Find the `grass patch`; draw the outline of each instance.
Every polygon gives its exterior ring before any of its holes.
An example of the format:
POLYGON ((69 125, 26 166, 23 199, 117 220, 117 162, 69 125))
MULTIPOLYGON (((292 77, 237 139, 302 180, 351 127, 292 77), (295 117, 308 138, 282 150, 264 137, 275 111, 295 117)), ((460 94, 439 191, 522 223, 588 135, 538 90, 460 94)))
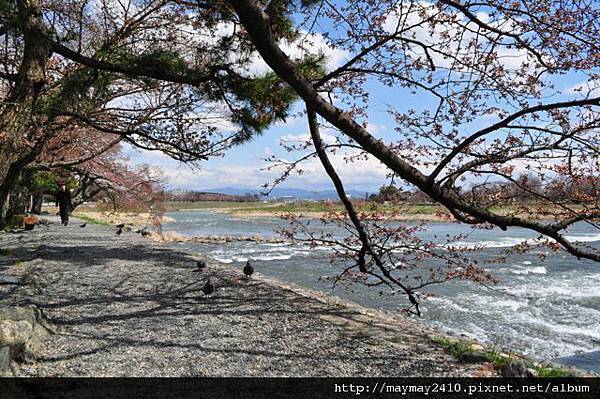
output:
POLYGON ((344 303, 340 302, 332 301, 328 301, 327 304, 333 308, 337 310, 342 310, 347 308, 347 307, 344 303))
POLYGON ((74 213, 73 216, 88 223, 107 226, 111 224, 103 220, 92 217, 91 216, 78 213, 74 213))
MULTIPOLYGON (((473 352, 473 342, 468 340, 453 339, 442 337, 433 337, 431 341, 443 347, 446 352, 458 359, 463 354, 469 352, 473 352)), ((574 375, 566 369, 560 367, 550 366, 544 366, 538 365, 529 360, 519 358, 527 368, 533 369, 537 372, 539 377, 569 377, 574 375)), ((515 355, 499 352, 494 349, 490 349, 482 352, 476 351, 486 356, 489 362, 493 364, 495 369, 500 370, 509 363, 517 358, 515 355)))
POLYGON ((538 373, 539 377, 567 377, 574 376, 569 371, 559 367, 542 367, 534 366, 534 368, 538 373))
POLYGON ((259 204, 252 206, 245 207, 231 210, 235 213, 244 212, 260 212, 283 213, 292 213, 315 212, 324 212, 328 210, 334 210, 338 211, 342 209, 340 205, 338 204, 327 206, 327 204, 318 202, 296 202, 292 203, 273 203, 259 204))
MULTIPOLYGON (((170 201, 165 203, 167 211, 204 210, 218 210, 234 214, 243 214, 260 213, 277 215, 286 213, 299 214, 321 213, 329 211, 339 212, 344 210, 343 205, 338 201, 317 201, 302 200, 290 202, 279 202, 245 201, 241 202, 229 201, 195 201, 191 202, 181 201, 170 201)), ((364 212, 367 216, 375 212, 402 217, 412 220, 418 220, 420 216, 427 220, 437 220, 437 214, 449 215, 447 209, 437 204, 381 203, 377 203, 354 198, 353 203, 357 212, 364 212)), ((528 219, 541 220, 552 219, 552 215, 539 213, 540 204, 532 203, 530 204, 506 204, 491 206, 490 210, 497 213, 506 215, 515 213, 528 219), (522 208, 529 208, 532 214, 524 213, 522 208)), ((93 203, 77 209, 87 212, 96 212, 100 210, 93 203)), ((575 210, 582 208, 580 205, 568 204, 575 210)), ((555 210, 560 213, 560 209, 555 210)), ((548 210, 547 206, 543 209, 548 210)))
MULTIPOLYGON (((217 210, 233 214, 252 214, 252 213, 277 215, 289 213, 294 214, 319 214, 329 211, 339 212, 345 209, 339 201, 316 201, 302 200, 290 202, 278 202, 246 201, 242 202, 226 201, 198 201, 188 202, 184 201, 178 202, 171 201, 165 203, 167 211, 204 210, 217 210)), ((354 198, 353 203, 357 212, 363 212, 367 215, 377 212, 409 220, 419 220, 419 216, 426 220, 434 221, 438 219, 437 214, 449 215, 448 210, 437 204, 381 203, 377 203, 354 198)), ((493 206, 488 209, 499 214, 510 214, 515 213, 525 218, 538 220, 551 219, 551 215, 543 214, 538 214, 540 204, 506 204, 493 206), (522 207, 531 209, 532 214, 524 214, 522 207)), ((100 210, 95 206, 90 204, 81 210, 93 212, 100 210)), ((447 220, 444 216, 438 220, 447 220)), ((573 205, 573 209, 577 209, 577 205, 573 205)))
MULTIPOLYGON (((272 202, 266 203, 236 203, 240 206, 230 206, 233 213, 261 212, 280 213, 320 213, 330 211, 340 212, 344 210, 343 204, 336 202, 313 201, 299 201, 283 203, 272 202)), ((377 204, 360 201, 355 201, 354 205, 357 211, 366 213, 381 212, 391 214, 396 212, 411 215, 434 215, 443 209, 437 205, 409 205, 387 204, 377 204)))
POLYGON ((500 369, 502 368, 513 360, 513 356, 509 355, 507 356, 495 351, 496 350, 489 350, 484 353, 488 358, 491 363, 493 363, 496 369, 500 369))
MULTIPOLYGON (((241 202, 219 201, 197 201, 193 202, 166 202, 167 211, 202 209, 219 209, 234 213, 250 213, 255 212, 260 213, 264 212, 273 213, 301 213, 312 212, 343 211, 344 207, 340 202, 314 201, 274 202, 261 202, 257 201, 241 202)), ((419 205, 397 204, 377 204, 361 201, 354 201, 355 209, 368 213, 373 212, 375 204, 377 211, 388 212, 401 212, 409 214, 435 214, 443 209, 440 206, 423 204, 419 205)))
POLYGON ((14 215, 10 217, 5 225, 5 231, 9 231, 22 228, 24 224, 24 216, 22 215, 14 215))
POLYGON ((443 337, 434 337, 431 341, 443 347, 446 352, 457 358, 458 358, 463 354, 467 352, 471 352, 473 347, 473 342, 466 340, 455 340, 443 337))
POLYGON ((394 336, 389 339, 390 342, 398 344, 404 344, 407 342, 406 338, 399 336, 394 336))

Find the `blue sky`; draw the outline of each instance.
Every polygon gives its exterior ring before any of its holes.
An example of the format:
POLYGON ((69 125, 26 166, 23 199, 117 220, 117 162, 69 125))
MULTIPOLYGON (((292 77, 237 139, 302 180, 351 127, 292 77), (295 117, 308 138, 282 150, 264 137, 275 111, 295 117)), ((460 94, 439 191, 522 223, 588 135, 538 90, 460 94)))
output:
MULTIPOLYGON (((264 134, 245 144, 231 149, 222 157, 210 159, 201 163, 198 168, 193 169, 177 162, 158 152, 141 151, 131 148, 126 148, 126 153, 134 163, 147 163, 161 168, 165 174, 172 189, 181 188, 199 190, 226 187, 236 187, 258 189, 263 184, 271 181, 276 174, 262 170, 268 165, 263 159, 272 153, 291 158, 281 147, 281 140, 308 137, 306 122, 304 118, 290 118, 284 123, 280 123, 267 130, 264 134)), ((338 157, 334 162, 348 189, 353 189, 374 192, 386 181, 385 168, 375 160, 350 164, 345 163, 338 157)), ((385 111, 386 104, 394 100, 396 107, 402 101, 408 105, 424 101, 418 96, 401 95, 394 99, 388 92, 374 92, 371 102, 372 110, 369 115, 369 129, 373 134, 386 139, 392 139, 398 134, 394 132, 394 123, 385 111)), ((291 176, 281 187, 321 190, 334 188, 316 160, 309 162, 302 176, 291 176)), ((575 86, 578 77, 568 76, 561 79, 563 89, 575 86)), ((568 98, 573 96, 560 96, 568 98)))
MULTIPOLYGON (((263 159, 273 153, 291 159, 291 155, 281 148, 281 140, 302 140, 308 133, 304 118, 289 120, 271 128, 262 135, 243 145, 228 150, 224 156, 201 162, 196 169, 179 163, 157 152, 141 151, 127 146, 125 152, 133 163, 146 163, 160 168, 168 179, 170 189, 183 188, 196 190, 211 189, 223 187, 237 187, 257 189, 263 184, 271 181, 276 174, 265 170, 268 165, 263 159)), ((347 189, 357 189, 367 191, 376 191, 385 181, 384 167, 374 167, 370 161, 366 168, 364 163, 347 165, 338 161, 337 166, 346 183, 347 189)), ((322 190, 334 188, 315 158, 306 165, 302 176, 292 175, 280 187, 322 190)), ((385 129, 384 124, 377 121, 377 129, 385 129)))
MULTIPOLYGON (((124 150, 134 163, 147 163, 161 168, 167 178, 169 187, 173 189, 182 188, 197 190, 212 189, 222 187, 233 187, 257 189, 263 184, 272 181, 277 174, 263 169, 269 165, 262 159, 273 154, 292 160, 294 154, 287 153, 280 145, 281 140, 304 140, 308 137, 306 120, 302 117, 289 119, 284 123, 278 123, 250 142, 231 149, 222 157, 202 162, 199 166, 193 169, 177 162, 157 152, 139 151, 128 147, 124 150)), ((385 140, 393 140, 398 133, 394 132, 395 123, 386 111, 388 104, 393 104, 396 109, 421 108, 431 107, 431 99, 421 94, 411 94, 406 90, 384 88, 382 85, 369 81, 367 88, 370 94, 368 118, 368 129, 372 134, 385 140)), ((373 158, 363 162, 346 163, 341 153, 331 158, 347 188, 373 192, 386 182, 386 168, 373 158)), ((304 173, 300 176, 294 175, 288 178, 281 186, 315 190, 332 189, 333 187, 317 159, 307 161, 303 169, 304 173)), ((584 81, 586 77, 569 74, 556 79, 557 89, 562 89, 565 94, 552 99, 557 100, 572 98, 576 95, 569 89, 584 81)), ((327 48, 317 36, 316 47, 327 54, 330 69, 342 64, 350 55, 343 51, 327 48)), ((471 129, 494 121, 494 116, 481 119, 467 129, 471 129)), ((269 70, 265 63, 257 57, 255 61, 257 71, 269 70)), ((322 132, 326 141, 333 138, 335 133, 324 128, 322 132)), ((288 49, 288 54, 298 50, 288 49)))
MULTIPOLYGON (((182 188, 198 190, 226 187, 235 187, 258 189, 265 183, 271 182, 278 174, 264 170, 269 164, 264 161, 265 157, 274 154, 290 160, 301 153, 287 153, 281 146, 282 141, 305 141, 308 137, 308 130, 305 117, 297 117, 291 116, 284 122, 279 122, 251 141, 240 146, 230 148, 223 157, 217 157, 201 162, 197 168, 191 168, 177 162, 158 152, 143 151, 126 146, 124 150, 134 164, 145 163, 161 168, 168 180, 169 188, 175 189, 182 188)), ((331 158, 346 184, 346 188, 374 192, 385 182, 385 168, 376 160, 346 164, 341 153, 331 158)), ((314 190, 333 190, 333 186, 316 158, 304 164, 302 176, 291 175, 280 187, 314 190)), ((389 93, 382 93, 372 99, 373 110, 370 115, 369 127, 372 132, 390 139, 393 135, 393 123, 386 111, 386 103, 393 101, 398 102, 399 98, 389 97, 389 93)), ((333 53, 329 58, 331 68, 340 65, 347 56, 333 53)), ((323 137, 331 141, 335 133, 327 129, 322 129, 323 137)), ((290 114, 295 115, 301 110, 300 104, 296 104, 290 114)), ((265 64, 259 70, 267 68, 265 64)))
MULTIPOLYGON (((299 140, 309 136, 305 118, 289 118, 285 123, 279 123, 269 129, 262 135, 243 145, 230 149, 224 156, 204 161, 196 168, 191 168, 177 162, 158 152, 142 151, 128 147, 125 151, 133 163, 147 163, 161 168, 167 177, 169 188, 183 188, 196 190, 211 189, 223 187, 236 187, 258 189, 263 184, 271 181, 276 174, 263 170, 268 165, 263 158, 274 153, 291 159, 291 155, 281 148, 281 140, 293 140, 295 136, 299 140)), ((392 139, 398 134, 394 132, 394 123, 385 110, 387 104, 393 101, 396 106, 403 102, 407 105, 424 104, 424 99, 418 96, 399 95, 395 97, 388 92, 377 91, 377 85, 372 93, 371 110, 369 117, 369 129, 374 135, 388 139, 392 139)), ((374 192, 386 181, 385 168, 375 160, 350 164, 334 158, 334 162, 348 189, 353 189, 374 192)), ((316 159, 308 163, 302 176, 291 176, 281 187, 321 190, 334 188, 316 159)), ((562 88, 574 87, 578 79, 572 75, 562 78, 562 88)))

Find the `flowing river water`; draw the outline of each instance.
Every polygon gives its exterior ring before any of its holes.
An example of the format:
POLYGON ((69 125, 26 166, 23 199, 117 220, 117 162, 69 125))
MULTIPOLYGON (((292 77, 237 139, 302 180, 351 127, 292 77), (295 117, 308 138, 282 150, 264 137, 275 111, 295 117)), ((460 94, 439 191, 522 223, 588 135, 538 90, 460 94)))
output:
MULTIPOLYGON (((538 360, 549 359, 597 350, 600 346, 600 264, 586 260, 579 260, 563 251, 547 252, 543 261, 536 252, 509 256, 508 262, 484 266, 500 281, 494 290, 473 283, 460 281, 435 286, 428 291, 434 295, 422 304, 423 320, 445 331, 469 336, 482 342, 517 351, 538 360)), ((404 296, 380 295, 380 289, 361 286, 331 289, 331 283, 319 280, 319 276, 335 274, 338 270, 329 264, 328 257, 331 249, 327 247, 312 249, 299 244, 236 241, 210 244, 187 242, 177 244, 215 261, 242 267, 246 260, 252 260, 257 272, 312 289, 323 291, 368 307, 396 310, 406 305, 404 296)), ((246 218, 204 210, 172 212, 167 215, 175 221, 164 225, 164 229, 187 237, 215 235, 278 237, 276 231, 288 223, 276 217, 246 218)), ((459 245, 484 247, 473 255, 480 259, 491 258, 503 254, 506 249, 527 239, 533 239, 537 235, 523 229, 511 228, 507 230, 473 230, 467 226, 455 223, 428 223, 426 231, 420 233, 424 239, 433 240, 447 235, 469 234, 459 245)), ((570 239, 600 250, 600 231, 586 224, 578 224, 567 233, 570 239)), ((317 230, 323 227, 316 220, 310 225, 317 230)))

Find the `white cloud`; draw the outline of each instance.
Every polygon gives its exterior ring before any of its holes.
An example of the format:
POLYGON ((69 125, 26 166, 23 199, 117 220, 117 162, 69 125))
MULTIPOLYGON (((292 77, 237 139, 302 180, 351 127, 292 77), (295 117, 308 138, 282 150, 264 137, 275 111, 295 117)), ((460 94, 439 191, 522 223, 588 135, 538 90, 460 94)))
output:
POLYGON ((280 141, 286 143, 302 143, 307 141, 310 140, 310 134, 306 133, 301 133, 303 134, 285 134, 281 136, 280 137, 280 141))
POLYGON ((366 128, 366 129, 370 134, 374 135, 381 134, 387 132, 391 130, 387 125, 383 124, 377 124, 369 122, 368 121, 366 128))
POLYGON ((589 80, 591 81, 586 81, 578 83, 563 90, 565 94, 587 95, 600 95, 600 81, 596 80, 589 80))
MULTIPOLYGON (((290 42, 286 41, 279 43, 281 50, 289 56, 293 60, 297 60, 309 55, 317 55, 321 54, 325 56, 326 62, 326 67, 329 71, 343 64, 342 63, 349 58, 349 51, 336 48, 324 37, 318 33, 308 33, 301 30, 301 38, 295 42, 290 42)), ((245 71, 251 75, 258 75, 272 70, 258 53, 254 53, 251 58, 250 66, 245 71)))
MULTIPOLYGON (((366 187, 372 189, 381 185, 385 180, 388 169, 373 157, 349 162, 345 159, 346 155, 342 153, 329 154, 330 160, 347 189, 359 187, 366 187)), ((302 175, 293 175, 288 178, 286 182, 289 187, 316 188, 331 187, 331 182, 318 158, 312 158, 303 162, 300 167, 302 170, 302 175)))
MULTIPOLYGON (((483 36, 477 37, 475 32, 479 31, 478 27, 461 13, 447 9, 446 13, 455 19, 455 23, 451 25, 446 23, 437 25, 432 29, 428 23, 423 23, 424 15, 431 17, 439 12, 438 4, 423 1, 407 4, 401 3, 396 12, 390 14, 382 24, 383 29, 390 33, 396 31, 399 21, 403 27, 413 27, 403 33, 403 36, 414 39, 422 43, 432 50, 428 53, 437 67, 457 69, 451 58, 445 58, 441 53, 453 54, 456 58, 473 59, 473 50, 468 44, 475 41, 483 48, 490 47, 490 43, 485 41, 483 36)), ((508 48, 504 46, 495 46, 494 52, 498 57, 499 63, 509 70, 518 69, 525 62, 533 61, 533 59, 525 49, 508 48)), ((511 32, 515 31, 518 27, 514 20, 492 20, 487 12, 480 11, 475 14, 483 22, 500 29, 511 32)), ((413 44, 408 54, 416 58, 421 58, 424 63, 429 62, 422 47, 413 44)))
MULTIPOLYGON (((309 133, 302 133, 298 134, 285 134, 279 137, 282 144, 299 144, 304 143, 308 141, 311 141, 311 137, 309 133)), ((336 136, 327 132, 327 129, 321 129, 320 134, 322 139, 325 144, 333 144, 337 143, 336 136)))
MULTIPOLYGON (((257 153, 256 161, 251 164, 235 163, 235 160, 212 159, 203 163, 198 167, 191 168, 178 162, 159 152, 140 150, 125 146, 125 152, 135 164, 146 163, 160 168, 164 174, 170 188, 183 188, 197 190, 211 189, 228 186, 258 189, 264 184, 271 182, 281 173, 283 169, 265 170, 267 164, 259 161, 260 157, 257 153)), ((339 152, 330 155, 330 159, 348 189, 362 187, 373 189, 381 185, 385 179, 387 168, 377 160, 372 157, 351 162, 346 162, 347 153, 339 152)), ((301 163, 302 175, 293 174, 285 181, 284 186, 311 189, 331 188, 331 183, 318 158, 312 158, 301 163)), ((269 149, 264 149, 262 156, 272 153, 269 149)))

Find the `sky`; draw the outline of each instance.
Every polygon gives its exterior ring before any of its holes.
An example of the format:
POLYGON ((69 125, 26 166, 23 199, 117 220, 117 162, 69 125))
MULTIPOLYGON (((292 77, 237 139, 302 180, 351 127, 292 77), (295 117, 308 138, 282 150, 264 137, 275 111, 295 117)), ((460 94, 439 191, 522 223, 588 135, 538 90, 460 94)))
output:
MULTIPOLYGON (((259 189, 263 184, 272 182, 279 174, 265 169, 270 164, 263 160, 273 154, 292 160, 292 156, 281 147, 282 142, 302 142, 309 138, 305 117, 291 117, 284 122, 278 122, 252 141, 228 150, 223 157, 214 158, 204 161, 194 168, 179 163, 158 152, 139 150, 126 146, 125 152, 135 164, 146 163, 160 168, 166 177, 169 189, 187 189, 200 191, 225 187, 232 187, 250 189, 259 189)), ((392 104, 398 109, 413 107, 427 107, 430 101, 421 94, 411 94, 405 91, 393 90, 384 90, 381 85, 367 83, 367 89, 371 86, 369 103, 368 130, 375 136, 391 140, 398 134, 394 131, 395 123, 386 111, 388 104, 392 104)), ((354 189, 363 191, 376 192, 386 181, 387 169, 374 158, 356 162, 346 162, 343 154, 331 155, 333 163, 345 184, 347 190, 354 189)), ((314 190, 328 190, 334 187, 317 159, 313 158, 303 164, 302 175, 291 175, 280 187, 314 190)), ((328 69, 333 69, 352 56, 345 51, 329 48, 322 36, 313 35, 311 52, 322 51, 327 57, 328 69)), ((583 76, 567 75, 560 78, 557 85, 565 94, 565 99, 574 96, 573 88, 581 84, 583 76)), ((268 71, 268 66, 257 55, 252 65, 252 70, 257 73, 268 71)), ((291 56, 297 56, 301 50, 293 45, 284 45, 283 50, 291 56)), ((323 129, 322 133, 326 142, 333 140, 334 132, 323 129)), ((518 57, 508 58, 509 62, 518 62, 518 57)), ((484 123, 494 122, 493 117, 484 123)), ((294 111, 301 110, 297 104, 294 111)))
MULTIPOLYGON (((304 118, 292 118, 269 129, 263 134, 249 142, 228 150, 223 157, 214 158, 201 162, 198 167, 188 167, 160 153, 136 149, 127 145, 124 151, 134 164, 146 163, 160 168, 168 179, 168 186, 172 189, 187 189, 199 191, 227 187, 235 187, 253 189, 260 189, 263 184, 271 182, 279 174, 265 169, 271 164, 264 159, 273 154, 290 157, 281 147, 281 142, 304 142, 309 136, 304 118)), ((348 190, 353 189, 362 191, 375 192, 385 183, 386 168, 376 160, 345 163, 341 156, 333 156, 333 161, 348 190)), ((333 186, 316 158, 303 163, 301 175, 291 175, 280 187, 288 188, 301 188, 309 190, 331 190, 333 186)), ((377 125, 377 129, 386 129, 385 124, 377 125)))
MULTIPOLYGON (((282 147, 282 143, 302 142, 310 138, 305 117, 293 116, 301 110, 297 103, 286 121, 276 123, 261 135, 240 146, 231 148, 221 157, 214 158, 201 162, 198 167, 192 168, 175 161, 159 152, 140 150, 125 144, 124 152, 135 165, 144 163, 159 167, 167 178, 169 189, 179 189, 202 190, 228 187, 260 189, 263 184, 272 182, 280 173, 266 170, 269 165, 264 159, 274 154, 291 160, 295 154, 288 154, 282 147)), ((350 163, 345 162, 343 154, 331 155, 332 161, 346 185, 347 190, 354 189, 362 191, 375 192, 385 183, 386 171, 383 165, 374 159, 350 163)), ((300 188, 310 190, 330 190, 334 188, 318 160, 314 158, 302 164, 302 176, 292 175, 278 187, 289 188, 300 188)), ((343 51, 330 48, 321 35, 311 35, 311 52, 321 51, 327 56, 327 69, 333 69, 343 64, 351 55, 343 51)), ((374 132, 386 134, 387 129, 391 135, 393 127, 385 110, 384 98, 376 98, 373 103, 381 105, 379 111, 375 108, 368 126, 374 132)), ((257 54, 250 71, 257 74, 271 70, 257 54)), ((303 51, 292 45, 283 45, 283 49, 292 57, 299 56, 303 51)), ((333 133, 322 128, 322 134, 325 141, 333 141, 333 133)))

